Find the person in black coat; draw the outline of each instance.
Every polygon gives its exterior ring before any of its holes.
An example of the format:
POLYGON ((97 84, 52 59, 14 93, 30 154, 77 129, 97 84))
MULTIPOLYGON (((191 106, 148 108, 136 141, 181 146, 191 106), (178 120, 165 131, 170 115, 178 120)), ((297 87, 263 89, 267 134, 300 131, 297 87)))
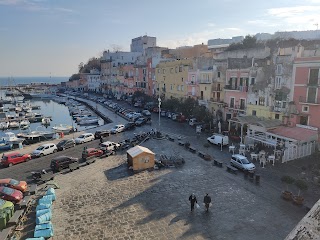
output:
POLYGON ((196 202, 197 204, 197 200, 195 194, 194 193, 190 195, 189 200, 191 204, 191 213, 194 209, 194 206, 196 202))
POLYGON ((205 205, 206 211, 208 212, 211 201, 211 198, 208 194, 208 192, 204 198, 204 201, 203 201, 205 205))

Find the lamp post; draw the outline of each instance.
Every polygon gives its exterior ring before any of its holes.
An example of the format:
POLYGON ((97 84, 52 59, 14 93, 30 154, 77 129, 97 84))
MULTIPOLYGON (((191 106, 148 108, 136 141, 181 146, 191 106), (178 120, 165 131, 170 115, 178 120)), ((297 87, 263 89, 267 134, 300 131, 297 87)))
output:
POLYGON ((159 118, 158 122, 159 120, 159 132, 160 130, 160 122, 161 108, 161 101, 160 94, 159 92, 158 102, 159 114, 158 118, 159 118))

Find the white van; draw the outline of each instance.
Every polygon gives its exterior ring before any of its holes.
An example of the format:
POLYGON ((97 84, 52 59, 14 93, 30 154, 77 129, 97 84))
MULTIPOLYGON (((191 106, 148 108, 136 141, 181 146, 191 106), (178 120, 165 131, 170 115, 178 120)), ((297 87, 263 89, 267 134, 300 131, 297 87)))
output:
POLYGON ((114 142, 108 141, 106 142, 104 142, 100 144, 100 149, 104 151, 108 150, 109 151, 113 151, 117 150, 120 146, 120 144, 114 142))
POLYGON ((221 134, 213 134, 212 136, 207 138, 208 142, 212 144, 218 145, 220 146, 222 144, 224 146, 229 144, 229 140, 228 136, 225 136, 221 134))

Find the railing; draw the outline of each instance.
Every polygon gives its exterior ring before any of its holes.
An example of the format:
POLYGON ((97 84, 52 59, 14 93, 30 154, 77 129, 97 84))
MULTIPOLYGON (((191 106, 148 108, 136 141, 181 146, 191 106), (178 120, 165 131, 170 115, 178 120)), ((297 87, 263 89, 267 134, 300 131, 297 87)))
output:
POLYGON ((225 85, 225 89, 230 90, 237 90, 243 92, 248 92, 249 88, 248 86, 239 86, 225 85))
POLYGON ((213 86, 212 89, 212 91, 222 91, 222 88, 220 87, 213 86))
POLYGON ((307 97, 300 96, 299 98, 299 102, 301 103, 310 104, 320 104, 320 99, 318 98, 319 99, 315 99, 317 98, 311 99, 307 97))
POLYGON ((195 85, 198 84, 194 81, 187 81, 186 84, 189 85, 195 85))
POLYGON ((202 79, 198 80, 199 83, 202 84, 200 83, 205 84, 211 84, 212 83, 212 79, 202 79))
POLYGON ((246 110, 246 106, 242 105, 234 105, 236 104, 232 105, 230 104, 229 103, 228 108, 233 109, 244 110, 242 111, 246 110))
POLYGON ((218 98, 210 98, 210 101, 213 102, 222 102, 222 99, 218 98))
POLYGON ((275 106, 270 106, 270 111, 275 112, 285 112, 286 108, 279 107, 275 106))

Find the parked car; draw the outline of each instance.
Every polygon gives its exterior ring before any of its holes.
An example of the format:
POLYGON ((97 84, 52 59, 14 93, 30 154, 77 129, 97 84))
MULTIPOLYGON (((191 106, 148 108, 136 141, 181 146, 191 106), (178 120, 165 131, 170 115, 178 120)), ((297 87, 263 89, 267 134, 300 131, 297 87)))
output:
POLYGON ((75 139, 75 143, 77 144, 81 144, 86 142, 93 141, 95 138, 93 134, 91 133, 85 133, 81 134, 78 138, 75 139))
POLYGON ((63 169, 69 168, 69 166, 71 163, 75 163, 78 162, 78 158, 71 157, 67 156, 59 156, 57 157, 52 159, 50 164, 50 168, 51 168, 53 172, 58 172, 62 170, 63 169))
POLYGON ((110 136, 110 130, 99 130, 101 131, 96 131, 94 135, 95 139, 100 139, 101 137, 105 137, 110 136))
POLYGON ((28 187, 26 182, 24 181, 19 181, 14 179, 8 178, 4 179, 0 179, 0 186, 3 186, 12 188, 18 190, 22 192, 26 192, 26 191, 28 187))
POLYGON ((125 130, 123 129, 125 128, 124 125, 120 124, 119 124, 115 126, 110 130, 111 134, 114 134, 119 133, 125 130))
POLYGON ((151 116, 151 114, 149 110, 143 110, 142 113, 144 116, 151 116))
POLYGON ((57 146, 53 143, 47 143, 49 144, 44 144, 40 146, 30 154, 32 155, 30 156, 35 157, 41 157, 45 155, 51 154, 57 152, 57 146))
POLYGON ((16 152, 11 152, 13 153, 9 153, 3 154, 2 159, 0 161, 0 165, 4 166, 8 166, 9 167, 15 164, 21 163, 22 162, 26 162, 32 158, 30 154, 23 154, 16 152))
POLYGON ((82 158, 85 159, 89 157, 95 156, 97 157, 102 155, 103 153, 104 152, 100 149, 93 148, 90 148, 86 149, 86 150, 82 152, 82 158))
POLYGON ((57 145, 58 150, 61 151, 62 151, 69 148, 74 147, 75 147, 76 144, 74 139, 63 139, 65 140, 61 140, 57 145))
POLYGON ((134 129, 135 127, 135 123, 133 122, 129 122, 125 124, 124 131, 134 129))
POLYGON ((103 151, 116 151, 120 146, 120 144, 114 142, 108 141, 106 142, 104 142, 100 144, 100 149, 103 151))
POLYGON ((252 172, 256 171, 255 170, 255 165, 249 161, 246 157, 240 154, 234 154, 236 155, 232 155, 230 163, 232 167, 233 166, 240 169, 245 170, 252 172))
POLYGON ((16 203, 20 202, 23 198, 23 193, 21 191, 13 189, 8 187, 0 186, 0 198, 7 201, 12 201, 10 202, 16 203))
POLYGON ((144 118, 139 118, 135 121, 135 125, 137 126, 141 126, 146 123, 146 119, 144 118))
POLYGON ((224 146, 229 144, 229 137, 221 134, 213 134, 212 136, 207 138, 208 142, 212 144, 218 145, 220 146, 222 144, 224 146))
POLYGON ((5 210, 8 209, 13 209, 14 207, 13 203, 12 202, 1 199, 0 200, 0 212, 5 210))

